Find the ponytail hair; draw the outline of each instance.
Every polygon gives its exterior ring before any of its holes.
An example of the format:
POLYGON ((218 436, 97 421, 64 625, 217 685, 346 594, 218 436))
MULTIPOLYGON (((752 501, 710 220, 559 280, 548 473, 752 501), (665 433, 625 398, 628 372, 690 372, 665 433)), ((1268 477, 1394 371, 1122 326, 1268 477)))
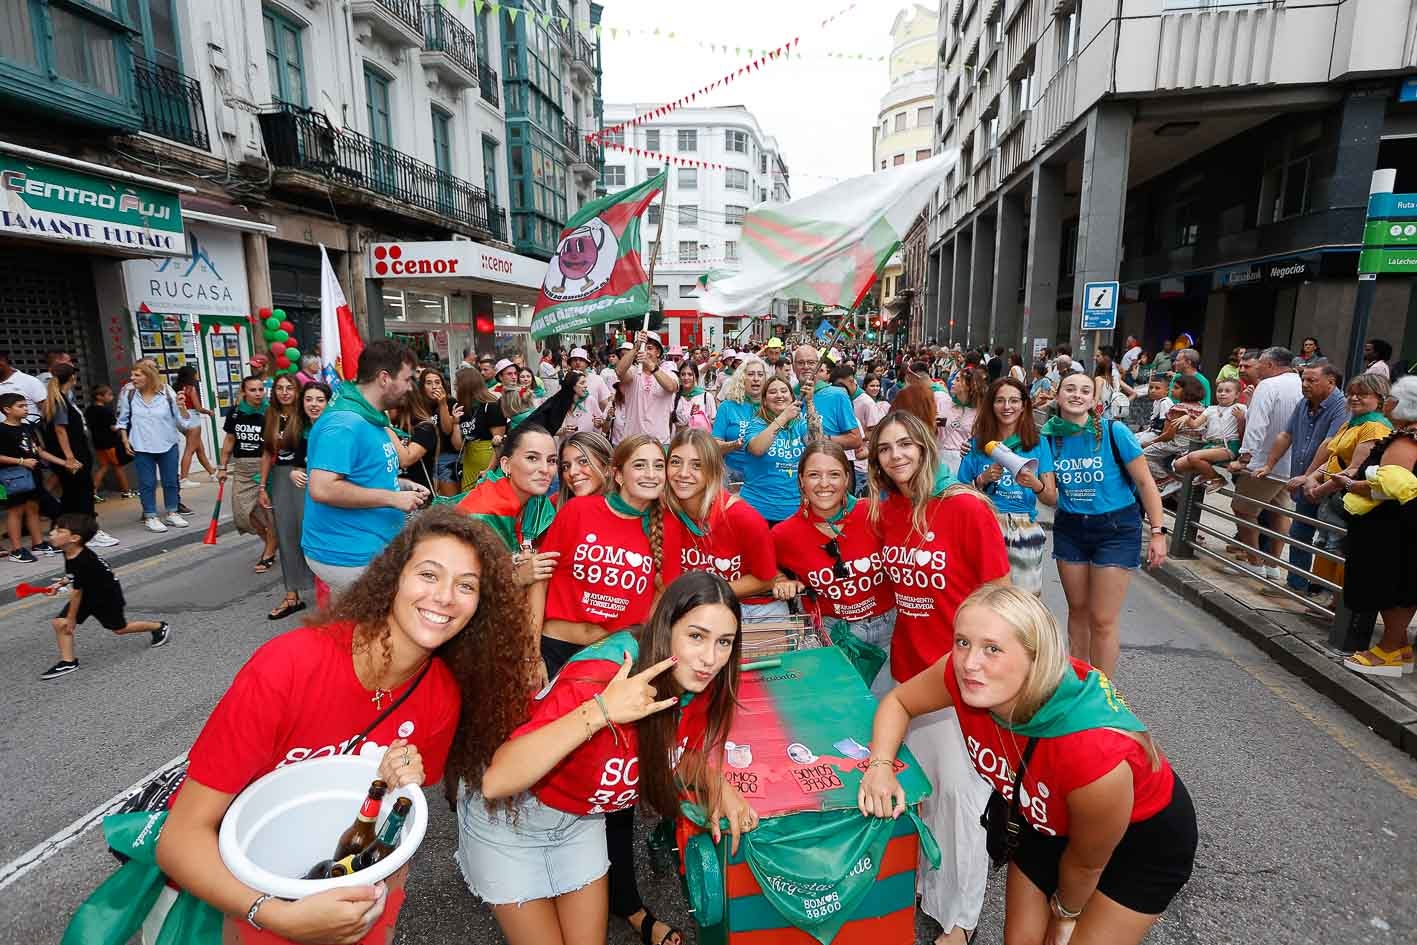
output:
POLYGON ((39 406, 41 413, 46 421, 53 422, 58 411, 64 404, 65 399, 62 390, 63 386, 73 379, 77 372, 72 364, 61 363, 55 365, 46 384, 46 398, 39 406))

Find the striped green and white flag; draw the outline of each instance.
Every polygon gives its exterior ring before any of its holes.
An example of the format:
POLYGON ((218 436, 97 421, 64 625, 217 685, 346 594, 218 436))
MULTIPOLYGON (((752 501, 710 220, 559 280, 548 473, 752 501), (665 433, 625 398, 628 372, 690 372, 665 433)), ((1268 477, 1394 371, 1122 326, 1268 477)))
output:
POLYGON ((952 150, 923 161, 842 182, 828 189, 784 205, 762 205, 748 212, 741 229, 742 269, 724 279, 711 279, 699 305, 702 312, 728 316, 766 311, 774 298, 795 298, 822 305, 855 309, 949 170, 957 163, 957 151, 952 150))

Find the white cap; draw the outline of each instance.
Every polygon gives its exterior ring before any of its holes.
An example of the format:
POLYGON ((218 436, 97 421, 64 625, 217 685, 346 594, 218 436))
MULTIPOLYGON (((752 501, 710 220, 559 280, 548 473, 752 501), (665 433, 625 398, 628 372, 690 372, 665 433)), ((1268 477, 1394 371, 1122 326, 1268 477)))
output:
POLYGON ((578 358, 589 362, 590 358, 588 354, 584 348, 577 347, 572 350, 569 355, 569 359, 576 359, 578 358))
POLYGON ((509 359, 504 358, 497 362, 494 368, 494 376, 499 375, 506 369, 510 367, 515 367, 514 363, 509 359))
POLYGON ((646 331, 645 336, 647 341, 652 342, 659 346, 663 351, 664 345, 661 336, 656 331, 646 331))
POLYGON ((620 351, 633 350, 635 346, 631 343, 627 341, 621 344, 618 349, 620 351))
POLYGON ((731 348, 727 348, 722 352, 721 359, 724 361, 732 360, 738 358, 738 352, 731 348))

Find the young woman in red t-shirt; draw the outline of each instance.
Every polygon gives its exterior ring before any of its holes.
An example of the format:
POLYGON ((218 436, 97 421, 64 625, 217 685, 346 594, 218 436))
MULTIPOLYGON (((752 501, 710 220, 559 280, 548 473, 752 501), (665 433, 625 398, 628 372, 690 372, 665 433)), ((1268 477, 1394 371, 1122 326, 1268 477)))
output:
MULTIPOLYGON (((479 780, 464 780, 458 803, 460 829, 457 858, 472 892, 490 904, 509 945, 603 945, 613 897, 614 852, 601 821, 618 813, 629 814, 640 795, 661 816, 676 816, 680 796, 687 792, 711 811, 709 823, 728 817, 735 851, 739 835, 757 826, 757 815, 719 773, 723 742, 732 722, 741 651, 739 604, 726 582, 707 572, 690 572, 668 586, 645 627, 613 634, 579 652, 537 698, 528 719, 499 750, 479 780)), ((677 945, 683 936, 641 907, 641 938, 656 945, 677 945)))
POLYGON ((1103 673, 1069 655, 1068 638, 1044 605, 1030 592, 1001 583, 988 585, 971 594, 957 610, 952 652, 888 695, 876 713, 867 772, 859 794, 859 807, 866 816, 899 816, 905 800, 892 766, 910 719, 953 706, 974 769, 1009 803, 1018 784, 1019 843, 1009 857, 1004 938, 1013 942, 1139 944, 1191 874, 1197 843, 1196 813, 1184 785, 1103 673))
POLYGON ((219 910, 239 926, 242 943, 315 942, 384 942, 390 939, 403 899, 404 868, 384 883, 342 888, 291 902, 271 898, 239 881, 224 865, 218 851, 218 828, 234 797, 259 777, 287 764, 338 754, 428 667, 409 699, 370 732, 356 750, 363 757, 381 757, 378 776, 394 788, 442 780, 462 701, 476 705, 477 733, 459 739, 456 757, 459 772, 482 773, 494 751, 523 718, 534 644, 507 554, 488 527, 444 508, 426 511, 404 529, 316 624, 291 631, 261 646, 237 675, 192 746, 187 776, 158 839, 157 861, 171 881, 219 910))
MULTIPOLYGON (((898 683, 912 678, 947 653, 953 639, 953 618, 959 603, 983 583, 1008 577, 1009 565, 1002 535, 988 500, 971 487, 959 485, 940 463, 935 435, 913 414, 895 410, 874 429, 869 446, 870 521, 881 537, 882 557, 895 594, 897 613, 891 648, 891 673, 898 683)), ((985 889, 987 866, 982 834, 977 828, 989 791, 972 771, 952 713, 948 709, 915 718, 906 742, 936 789, 923 816, 937 837, 956 838, 939 870, 921 871, 921 907, 945 929, 936 942, 964 944, 966 931, 977 926, 985 889)))
MULTIPOLYGON (((882 561, 880 539, 869 523, 869 503, 857 500, 850 492, 854 482, 854 465, 840 446, 829 440, 815 440, 807 446, 799 466, 798 482, 802 493, 802 509, 771 529, 779 568, 794 579, 779 583, 774 593, 786 599, 810 587, 823 617, 844 621, 852 635, 889 653, 896 616, 894 590, 882 561)), ((871 684, 872 693, 882 697, 893 685, 888 667, 884 665, 871 684)))
POLYGON ((490 468, 456 506, 458 511, 483 521, 491 526, 513 558, 517 583, 527 586, 546 580, 554 570, 555 555, 531 551, 532 544, 539 541, 549 526, 555 511, 551 501, 545 498, 555 476, 557 458, 556 441, 542 426, 528 423, 516 427, 502 442, 490 468))
POLYGON ((773 582, 778 572, 767 522, 744 500, 726 491, 726 467, 712 435, 704 430, 685 427, 676 434, 669 445, 668 487, 664 493, 666 548, 664 579, 667 584, 683 572, 698 570, 714 573, 728 581, 741 603, 745 619, 788 615, 786 603, 773 597, 773 582))

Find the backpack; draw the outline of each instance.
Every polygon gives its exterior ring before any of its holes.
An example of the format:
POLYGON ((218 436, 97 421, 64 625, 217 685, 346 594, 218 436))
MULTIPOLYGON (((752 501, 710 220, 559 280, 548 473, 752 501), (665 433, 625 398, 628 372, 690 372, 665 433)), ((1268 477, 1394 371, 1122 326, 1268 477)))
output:
MULTIPOLYGON (((125 428, 131 432, 131 426, 133 414, 133 403, 136 392, 136 387, 129 387, 127 394, 126 402, 128 409, 128 422, 125 428)), ((175 397, 171 392, 170 388, 165 388, 163 393, 173 420, 176 421, 177 417, 175 406, 175 397)))

